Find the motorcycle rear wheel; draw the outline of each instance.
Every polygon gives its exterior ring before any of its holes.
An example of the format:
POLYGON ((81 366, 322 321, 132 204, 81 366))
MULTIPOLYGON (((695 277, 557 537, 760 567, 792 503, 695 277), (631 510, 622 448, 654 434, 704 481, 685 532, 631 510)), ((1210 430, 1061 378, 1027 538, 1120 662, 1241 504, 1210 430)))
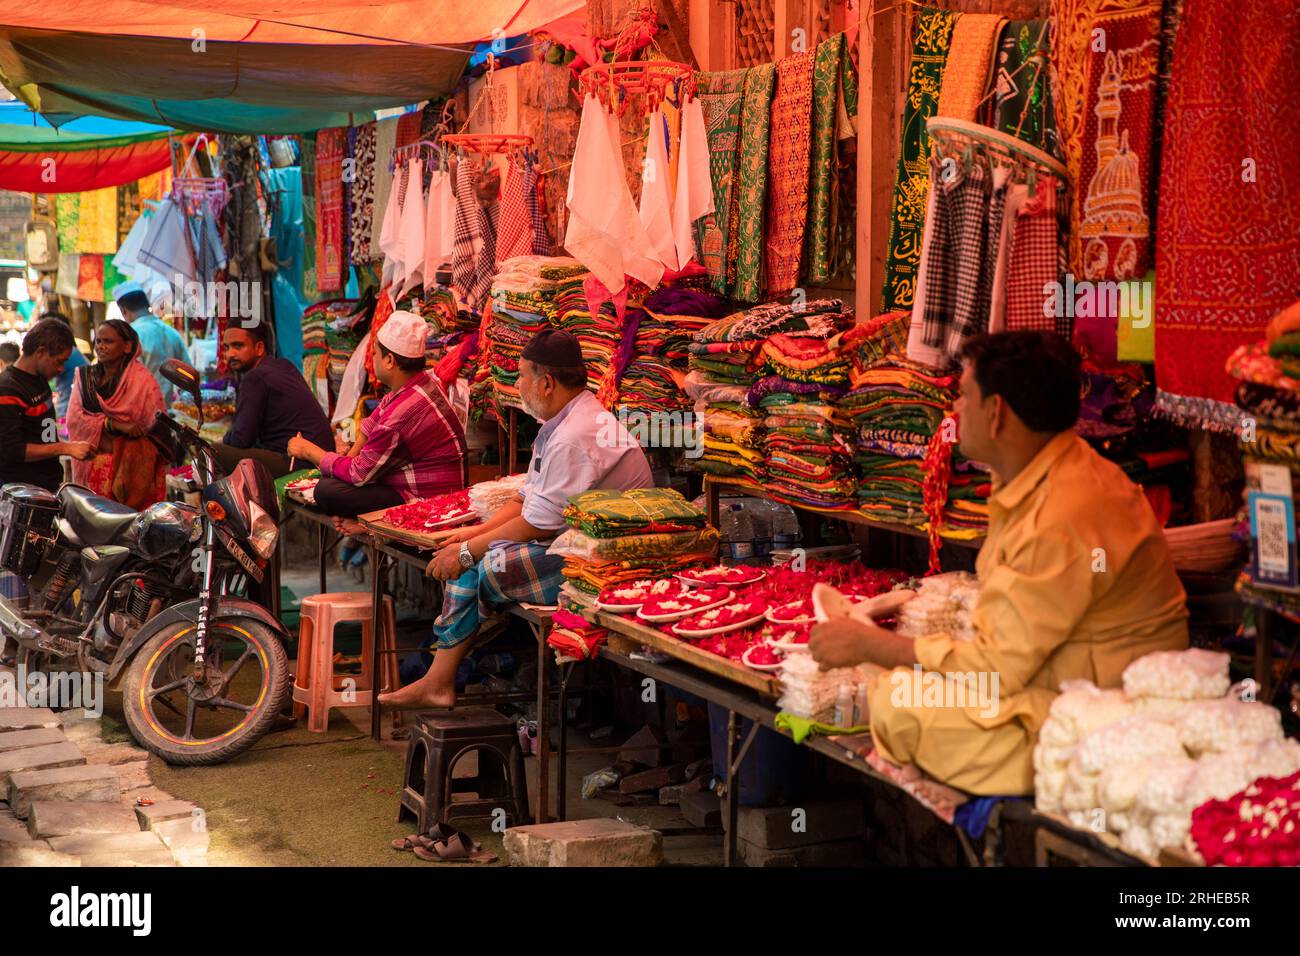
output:
POLYGON ((199 766, 223 763, 247 751, 269 730, 291 694, 288 660, 283 645, 272 630, 254 620, 242 619, 220 619, 209 627, 209 644, 214 648, 234 640, 245 647, 233 665, 223 660, 219 653, 209 652, 211 678, 201 686, 194 685, 192 669, 194 625, 182 621, 168 626, 144 644, 131 662, 123 688, 123 713, 132 735, 144 747, 172 765, 199 766), (246 662, 252 660, 260 666, 260 678, 246 687, 248 704, 228 697, 230 687, 246 662), (208 716, 229 709, 234 726, 220 726, 208 732, 197 727, 199 711, 208 716))

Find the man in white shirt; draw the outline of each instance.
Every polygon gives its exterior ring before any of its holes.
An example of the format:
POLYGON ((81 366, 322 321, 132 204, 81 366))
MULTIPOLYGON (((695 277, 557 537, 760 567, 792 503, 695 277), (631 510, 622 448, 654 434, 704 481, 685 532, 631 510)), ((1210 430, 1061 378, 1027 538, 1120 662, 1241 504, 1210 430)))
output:
POLYGON ((454 705, 456 672, 483 620, 495 616, 494 606, 512 603, 554 604, 562 581, 563 558, 545 553, 550 542, 566 525, 562 514, 571 496, 595 489, 628 490, 653 486, 649 464, 639 444, 586 388, 587 372, 576 337, 566 332, 545 329, 534 336, 522 353, 518 385, 525 412, 544 423, 535 441, 527 477, 517 500, 507 503, 481 524, 453 533, 431 561, 427 573, 447 583, 442 612, 433 628, 437 649, 431 668, 422 678, 378 699, 383 706, 413 709, 454 705))

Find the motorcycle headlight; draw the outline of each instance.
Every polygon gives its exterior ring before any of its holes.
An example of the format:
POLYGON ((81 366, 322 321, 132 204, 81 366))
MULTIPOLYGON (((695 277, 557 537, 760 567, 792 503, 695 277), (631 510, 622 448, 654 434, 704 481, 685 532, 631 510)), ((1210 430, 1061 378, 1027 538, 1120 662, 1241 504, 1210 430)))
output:
POLYGON ((278 535, 278 527, 274 519, 262 508, 254 502, 250 501, 250 545, 260 558, 268 560, 274 552, 278 535))

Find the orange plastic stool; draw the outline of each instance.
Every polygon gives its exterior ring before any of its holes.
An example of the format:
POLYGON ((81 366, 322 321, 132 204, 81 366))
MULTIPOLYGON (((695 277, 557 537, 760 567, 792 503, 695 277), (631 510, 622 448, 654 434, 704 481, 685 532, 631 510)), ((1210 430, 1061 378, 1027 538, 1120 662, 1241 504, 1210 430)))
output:
MULTIPOLYGON (((318 733, 327 732, 330 708, 371 706, 374 698, 376 669, 373 657, 372 601, 369 592, 340 592, 308 596, 301 601, 298 653, 292 697, 295 718, 307 713, 309 730, 318 733), (341 622, 360 622, 362 626, 362 670, 360 675, 335 675, 334 670, 334 630, 341 622)), ((381 617, 380 650, 390 652, 396 648, 395 615, 392 599, 386 594, 381 617)), ((382 692, 399 687, 398 664, 395 653, 382 653, 379 668, 382 692)))

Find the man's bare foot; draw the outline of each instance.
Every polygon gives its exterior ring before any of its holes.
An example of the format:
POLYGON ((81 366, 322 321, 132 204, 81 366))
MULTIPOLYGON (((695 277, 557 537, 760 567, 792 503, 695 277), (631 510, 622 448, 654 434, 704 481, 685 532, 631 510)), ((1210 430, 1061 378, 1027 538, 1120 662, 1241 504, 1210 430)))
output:
POLYGON ((342 534, 351 535, 359 535, 365 533, 365 528, 360 522, 350 518, 334 517, 334 523, 337 531, 342 534))
POLYGON ((381 707, 406 710, 430 708, 452 708, 455 703, 455 692, 454 687, 443 688, 421 681, 407 685, 394 692, 379 695, 378 699, 381 707))

